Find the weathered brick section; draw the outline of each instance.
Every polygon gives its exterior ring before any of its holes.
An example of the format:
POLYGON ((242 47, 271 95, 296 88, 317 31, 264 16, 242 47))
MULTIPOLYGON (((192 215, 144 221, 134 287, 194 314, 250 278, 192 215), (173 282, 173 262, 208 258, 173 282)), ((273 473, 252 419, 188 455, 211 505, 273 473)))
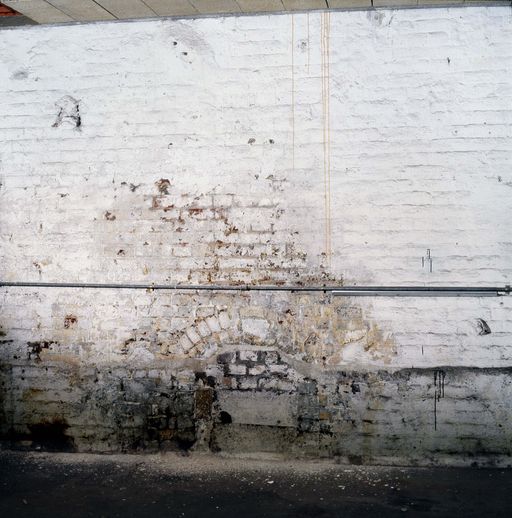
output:
POLYGON ((463 461, 480 465, 500 461, 512 454, 510 437, 511 415, 502 406, 502 400, 512 397, 511 369, 446 368, 440 369, 405 369, 398 371, 308 373, 296 371, 276 350, 245 349, 222 354, 202 371, 174 365, 161 365, 143 369, 132 367, 105 369, 47 362, 45 367, 13 366, 2 370, 2 393, 10 396, 3 401, 2 438, 13 446, 88 451, 129 451, 162 449, 237 452, 278 452, 296 456, 336 456, 355 463, 383 460, 401 463, 407 451, 407 461, 422 464, 463 461))
POLYGON ((333 297, 329 294, 230 292, 190 292, 127 290, 59 290, 55 288, 45 290, 4 288, 1 295, 2 357, 6 362, 62 359, 71 362, 81 361, 100 365, 130 363, 144 364, 167 359, 207 359, 223 352, 224 348, 241 344, 277 347, 297 360, 330 368, 355 367, 365 369, 420 367, 433 367, 441 365, 492 367, 510 366, 511 299, 507 297, 486 299, 475 298, 447 299, 381 298, 370 300, 333 297), (478 319, 483 319, 491 330, 491 334, 482 334, 478 319))
MULTIPOLYGON (((510 7, 474 7, 465 9, 386 10, 27 28, 0 32, 0 244, 0 277, 12 281, 324 286, 328 284, 502 285, 510 283, 512 268, 511 125, 512 71, 510 7)), ((2 288, 0 322, 0 433, 11 445, 75 450, 122 451, 163 448, 240 452, 271 451, 293 455, 338 456, 354 461, 437 462, 450 455, 465 462, 509 462, 512 298, 335 298, 325 293, 2 288)))

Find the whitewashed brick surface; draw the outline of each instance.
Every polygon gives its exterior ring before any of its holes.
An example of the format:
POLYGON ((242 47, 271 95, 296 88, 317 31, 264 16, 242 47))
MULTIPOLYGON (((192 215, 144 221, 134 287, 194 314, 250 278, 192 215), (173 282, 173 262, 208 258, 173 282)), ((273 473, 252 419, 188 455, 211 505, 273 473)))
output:
MULTIPOLYGON (((0 31, 0 273, 3 280, 74 282, 323 283, 370 285, 503 285, 511 282, 512 267, 512 15, 508 6, 300 14, 19 28, 0 31), (67 107, 58 122, 59 107, 71 101, 78 100, 80 127, 67 107), (430 248, 433 271, 421 263, 430 248)), ((350 303, 361 308, 363 319, 394 344, 386 365, 400 367, 448 365, 510 366, 511 298, 451 299, 359 299, 350 303), (485 319, 493 333, 480 337, 474 328, 477 317, 485 319)), ((66 313, 76 313, 78 325, 65 331, 68 342, 93 343, 99 352, 94 361, 112 360, 108 353, 136 328, 163 329, 156 321, 165 317, 166 331, 187 330, 183 352, 212 329, 217 333, 228 314, 199 328, 189 328, 190 306, 175 304, 170 294, 149 297, 141 292, 119 293, 3 289, 1 325, 15 341, 59 337, 66 313)), ((346 348, 338 363, 378 367, 383 359, 373 359, 356 343, 346 348)), ((236 313, 232 325, 242 332, 250 328, 264 342, 268 325, 258 314, 246 318, 236 313)))

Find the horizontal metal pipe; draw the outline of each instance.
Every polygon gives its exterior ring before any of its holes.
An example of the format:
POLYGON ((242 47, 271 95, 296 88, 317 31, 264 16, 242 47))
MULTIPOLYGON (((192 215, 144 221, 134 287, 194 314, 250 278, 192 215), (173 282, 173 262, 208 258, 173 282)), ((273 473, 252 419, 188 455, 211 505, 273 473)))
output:
POLYGON ((65 283, 43 282, 22 282, 0 281, 0 287, 66 288, 105 289, 135 289, 158 290, 195 291, 273 291, 296 292, 328 292, 336 296, 463 296, 467 297, 480 296, 497 296, 510 294, 511 286, 498 287, 494 286, 470 287, 446 286, 441 287, 427 286, 294 286, 258 285, 196 285, 174 284, 153 284, 149 283, 143 284, 115 283, 65 283))
POLYGON ((507 293, 498 289, 494 290, 477 291, 455 290, 442 291, 436 290, 420 290, 414 289, 412 290, 348 290, 340 291, 334 290, 331 292, 333 296, 381 296, 388 297, 478 297, 499 296, 507 293))

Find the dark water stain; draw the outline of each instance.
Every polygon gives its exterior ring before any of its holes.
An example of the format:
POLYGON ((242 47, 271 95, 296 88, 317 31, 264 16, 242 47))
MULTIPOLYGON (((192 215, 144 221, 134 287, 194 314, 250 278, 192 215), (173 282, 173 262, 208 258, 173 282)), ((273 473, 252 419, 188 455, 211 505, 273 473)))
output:
POLYGON ((480 336, 491 334, 491 330, 489 326, 485 320, 478 317, 477 321, 478 335, 482 335, 480 336))
POLYGON ((435 389, 434 398, 434 430, 437 430, 437 405, 441 398, 444 398, 445 394, 445 380, 446 374, 444 370, 434 370, 434 385, 435 389))
POLYGON ((128 183, 123 181, 121 184, 123 186, 128 186, 131 192, 135 192, 141 185, 142 184, 135 184, 131 183, 127 184, 128 183))
POLYGON ((27 342, 28 350, 28 359, 35 359, 36 361, 40 361, 40 354, 43 349, 49 349, 53 345, 58 345, 57 342, 51 341, 36 341, 32 342, 27 342))
POLYGON ((66 434, 66 432, 69 427, 65 419, 60 418, 55 418, 48 421, 43 421, 37 424, 29 425, 29 428, 34 446, 50 451, 74 451, 75 449, 74 441, 72 437, 66 434))
POLYGON ((12 447, 26 449, 29 442, 28 449, 35 449, 44 451, 59 452, 74 452, 76 449, 73 437, 67 434, 69 426, 66 420, 60 417, 56 417, 49 419, 40 421, 40 422, 27 425, 29 433, 17 432, 12 429, 8 432, 5 438, 11 442, 12 447))
POLYGON ((225 411, 221 411, 219 415, 221 423, 224 424, 231 424, 232 422, 232 418, 230 414, 229 413, 225 411))
POLYGON ((20 80, 27 79, 29 75, 29 73, 28 71, 24 69, 20 69, 12 74, 11 77, 12 79, 16 80, 20 80))

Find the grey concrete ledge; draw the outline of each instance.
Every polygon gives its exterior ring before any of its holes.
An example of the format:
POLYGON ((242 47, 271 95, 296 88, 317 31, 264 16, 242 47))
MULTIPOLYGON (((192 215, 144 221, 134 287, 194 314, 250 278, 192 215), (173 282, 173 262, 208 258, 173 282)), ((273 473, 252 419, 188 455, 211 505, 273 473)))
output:
POLYGON ((22 12, 21 8, 23 1, 12 0, 3 2, 18 11, 24 16, 8 18, 19 18, 19 21, 9 20, 0 23, 0 30, 24 28, 31 25, 52 26, 64 26, 88 24, 98 24, 128 22, 150 22, 166 20, 193 20, 197 19, 280 15, 334 12, 343 12, 385 10, 404 10, 446 8, 489 7, 512 7, 512 0, 474 0, 370 0, 371 4, 363 0, 359 1, 355 0, 345 7, 330 7, 326 9, 301 9, 266 11, 249 11, 202 13, 197 13, 181 15, 134 17, 86 20, 74 19, 59 11, 60 15, 48 21, 40 22, 32 17, 29 11, 22 12))

